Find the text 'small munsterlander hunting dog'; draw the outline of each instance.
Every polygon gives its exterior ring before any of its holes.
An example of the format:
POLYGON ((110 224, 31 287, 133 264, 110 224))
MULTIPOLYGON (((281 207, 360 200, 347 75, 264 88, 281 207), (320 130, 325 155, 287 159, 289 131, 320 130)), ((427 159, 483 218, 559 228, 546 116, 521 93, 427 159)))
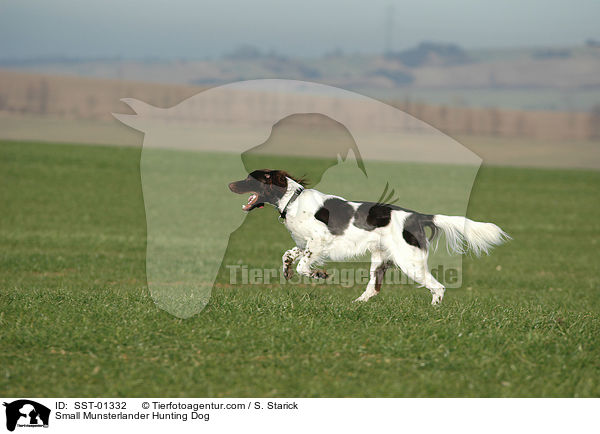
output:
POLYGON ((292 265, 297 261, 297 273, 314 278, 327 278, 325 271, 311 268, 328 260, 341 261, 361 255, 368 250, 371 254, 370 279, 366 289, 356 301, 366 301, 379 293, 386 270, 393 265, 397 266, 411 279, 429 289, 432 295, 432 304, 440 304, 446 288, 429 273, 427 262, 430 242, 443 230, 449 249, 461 254, 469 250, 478 255, 510 238, 506 233, 493 223, 476 222, 461 216, 431 215, 419 213, 393 205, 382 203, 348 201, 341 197, 322 193, 313 189, 305 189, 305 184, 284 171, 263 169, 254 171, 245 179, 229 184, 230 191, 239 194, 252 193, 242 209, 248 212, 267 203, 277 208, 296 245, 282 256, 284 276, 288 279, 293 275, 292 265), (431 234, 427 237, 426 228, 430 228, 431 234))

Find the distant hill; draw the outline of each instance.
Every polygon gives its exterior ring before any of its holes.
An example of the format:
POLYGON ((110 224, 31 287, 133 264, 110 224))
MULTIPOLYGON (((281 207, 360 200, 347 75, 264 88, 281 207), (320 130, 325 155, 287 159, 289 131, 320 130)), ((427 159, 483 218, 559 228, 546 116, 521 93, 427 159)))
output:
POLYGON ((576 47, 541 47, 524 49, 465 50, 457 45, 425 42, 410 49, 381 55, 345 54, 339 50, 317 58, 292 58, 273 52, 263 52, 251 46, 243 46, 218 59, 163 61, 159 59, 131 60, 114 58, 94 60, 58 58, 7 60, 0 61, 0 67, 31 72, 196 86, 211 86, 236 81, 261 78, 281 78, 314 81, 357 91, 372 96, 435 104, 487 107, 494 106, 530 110, 589 110, 600 102, 600 46, 593 43, 576 47))
POLYGON ((470 59, 466 51, 456 44, 444 44, 429 42, 424 42, 415 47, 404 51, 396 52, 386 53, 385 57, 390 60, 394 60, 399 62, 408 67, 413 68, 425 66, 448 66, 469 63, 470 59))

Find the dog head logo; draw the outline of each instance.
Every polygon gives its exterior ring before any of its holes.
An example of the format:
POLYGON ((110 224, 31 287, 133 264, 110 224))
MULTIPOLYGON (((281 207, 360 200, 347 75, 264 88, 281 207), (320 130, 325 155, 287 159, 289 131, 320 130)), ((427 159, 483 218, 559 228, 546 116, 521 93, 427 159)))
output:
MULTIPOLYGON (((254 80, 225 85, 203 91, 170 108, 158 108, 137 100, 122 99, 136 114, 115 114, 116 119, 144 133, 140 167, 147 226, 146 274, 151 295, 158 306, 179 317, 189 317, 201 311, 207 303, 230 242, 231 235, 245 221, 245 213, 240 212, 239 198, 230 194, 228 187, 232 180, 244 179, 257 169, 276 168, 309 180, 312 187, 350 198, 367 193, 371 196, 363 199, 377 200, 388 187, 400 194, 403 206, 424 211, 432 210, 452 215, 465 215, 472 184, 481 162, 480 158, 462 145, 429 125, 388 104, 348 91, 320 84, 290 80, 254 80)), ((461 269, 461 258, 443 258, 445 268, 461 269)))
POLYGON ((282 159, 281 163, 288 165, 293 164, 293 160, 314 157, 303 165, 303 175, 314 185, 318 184, 327 170, 347 160, 350 156, 354 156, 358 176, 369 177, 360 151, 352 135, 344 125, 328 116, 316 113, 301 113, 287 116, 274 124, 266 141, 240 154, 245 170, 248 174, 263 167, 269 156, 278 155, 282 159))
POLYGON ((10 403, 4 403, 6 415, 6 426, 9 431, 14 431, 16 427, 48 427, 51 410, 43 405, 31 400, 21 399, 23 400, 17 400, 10 403))

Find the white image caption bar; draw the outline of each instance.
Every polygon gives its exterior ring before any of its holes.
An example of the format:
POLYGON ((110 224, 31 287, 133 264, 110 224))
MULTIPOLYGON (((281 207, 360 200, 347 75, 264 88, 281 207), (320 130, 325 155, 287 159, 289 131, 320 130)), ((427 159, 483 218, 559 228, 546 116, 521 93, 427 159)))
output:
MULTIPOLYGON (((117 433, 138 429, 151 433, 173 430, 179 433, 204 431, 213 433, 230 432, 258 433, 279 432, 283 429, 288 433, 332 430, 348 432, 361 432, 392 429, 396 432, 440 432, 482 433, 531 432, 559 433, 590 430, 595 424, 595 410, 600 403, 598 399, 414 399, 375 399, 354 398, 350 399, 332 398, 317 399, 255 398, 121 398, 117 399, 71 398, 26 398, 48 407, 51 411, 47 429, 62 433, 77 433, 83 430, 92 433, 109 431, 117 433)), ((22 422, 14 432, 26 432, 31 428, 22 422)), ((3 402, 10 403, 24 398, 3 398, 3 402)), ((3 413, 3 425, 7 421, 3 413)))

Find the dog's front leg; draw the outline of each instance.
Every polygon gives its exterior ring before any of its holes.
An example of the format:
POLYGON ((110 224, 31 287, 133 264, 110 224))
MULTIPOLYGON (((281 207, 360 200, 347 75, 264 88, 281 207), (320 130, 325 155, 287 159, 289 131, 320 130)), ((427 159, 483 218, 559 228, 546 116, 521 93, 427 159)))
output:
POLYGON ((301 256, 297 266, 297 271, 299 274, 307 276, 313 278, 325 279, 328 277, 327 273, 323 270, 311 270, 312 265, 316 263, 320 260, 323 249, 321 245, 317 242, 308 242, 306 247, 301 256))
POLYGON ((282 257, 283 269, 283 274, 286 280, 289 280, 293 275, 293 270, 292 266, 295 261, 303 254, 303 250, 297 247, 295 247, 286 251, 282 257))

